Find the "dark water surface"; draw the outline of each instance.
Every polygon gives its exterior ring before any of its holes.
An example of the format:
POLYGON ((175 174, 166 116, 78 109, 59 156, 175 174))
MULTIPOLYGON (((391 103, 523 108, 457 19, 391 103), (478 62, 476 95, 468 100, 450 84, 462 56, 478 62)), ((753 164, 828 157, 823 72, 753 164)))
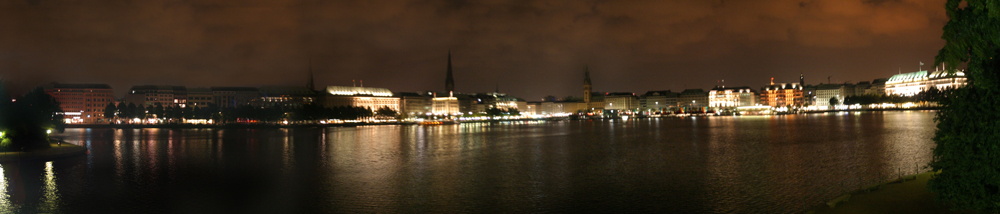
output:
POLYGON ((794 213, 838 195, 841 187, 855 190, 858 185, 917 171, 916 166, 930 162, 934 129, 933 113, 915 111, 768 116, 577 121, 486 123, 436 126, 379 126, 285 129, 71 129, 59 135, 90 149, 86 155, 47 162, 3 164, 0 188, 0 212, 109 213, 502 213, 546 212, 565 213, 600 212, 709 213, 794 213))

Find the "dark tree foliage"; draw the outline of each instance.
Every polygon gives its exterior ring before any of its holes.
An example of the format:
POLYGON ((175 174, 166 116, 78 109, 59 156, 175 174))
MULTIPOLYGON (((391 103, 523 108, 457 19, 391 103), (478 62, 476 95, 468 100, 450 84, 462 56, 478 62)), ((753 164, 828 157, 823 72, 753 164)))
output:
POLYGON ((835 97, 831 97, 828 102, 829 102, 830 105, 838 105, 840 104, 838 99, 835 97))
POLYGON ((136 105, 133 103, 129 103, 126 109, 127 109, 127 118, 140 118, 143 114, 144 116, 144 110, 140 107, 136 105))
POLYGON ((151 114, 153 114, 158 118, 163 118, 164 116, 164 106, 160 102, 156 103, 153 109, 153 111, 151 111, 151 114))
POLYGON ((944 108, 936 114, 937 128, 934 139, 936 145, 930 167, 938 172, 928 184, 928 188, 935 193, 938 200, 950 205, 956 210, 975 210, 986 213, 1000 213, 1000 121, 1000 112, 996 109, 1000 101, 1000 41, 1000 0, 966 0, 964 7, 961 0, 949 0, 945 7, 950 20, 945 26, 942 38, 946 40, 946 44, 939 52, 935 59, 936 66, 945 63, 950 69, 965 63, 969 86, 944 92, 944 96, 938 97, 944 108))
POLYGON ((103 112, 104 115, 103 118, 110 120, 114 118, 117 111, 117 108, 113 102, 109 102, 106 106, 103 112))
POLYGON ((62 112, 58 102, 40 87, 29 92, 23 97, 15 102, 9 102, 9 97, 0 99, 6 99, 0 103, 4 117, 3 122, 0 126, 3 130, 5 139, 0 145, 0 150, 7 151, 28 151, 49 148, 47 130, 54 130, 62 133, 64 128, 63 117, 56 112, 62 112))
POLYGON ((397 112, 394 110, 385 106, 383 106, 376 111, 376 113, 380 118, 385 119, 395 118, 397 116, 397 112))

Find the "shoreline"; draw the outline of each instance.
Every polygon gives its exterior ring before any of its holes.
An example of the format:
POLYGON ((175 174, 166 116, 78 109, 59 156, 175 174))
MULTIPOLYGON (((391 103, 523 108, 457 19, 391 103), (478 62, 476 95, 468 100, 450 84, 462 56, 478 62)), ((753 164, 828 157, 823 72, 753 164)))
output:
POLYGON ((51 148, 43 150, 27 152, 0 152, 0 163, 10 163, 28 161, 48 161, 85 154, 87 153, 87 149, 81 146, 65 143, 61 145, 54 143, 50 143, 51 148))
POLYGON ((927 190, 926 184, 935 172, 925 172, 906 176, 852 191, 820 204, 810 206, 804 213, 922 213, 961 213, 949 210, 947 206, 937 203, 934 198, 934 193, 927 190))

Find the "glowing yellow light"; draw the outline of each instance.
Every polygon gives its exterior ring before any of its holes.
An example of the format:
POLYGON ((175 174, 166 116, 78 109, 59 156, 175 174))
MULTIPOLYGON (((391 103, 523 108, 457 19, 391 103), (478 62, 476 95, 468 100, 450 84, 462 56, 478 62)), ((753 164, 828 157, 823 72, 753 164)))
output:
POLYGON ((47 134, 51 134, 52 132, 52 131, 50 128, 48 131, 47 129, 47 134))

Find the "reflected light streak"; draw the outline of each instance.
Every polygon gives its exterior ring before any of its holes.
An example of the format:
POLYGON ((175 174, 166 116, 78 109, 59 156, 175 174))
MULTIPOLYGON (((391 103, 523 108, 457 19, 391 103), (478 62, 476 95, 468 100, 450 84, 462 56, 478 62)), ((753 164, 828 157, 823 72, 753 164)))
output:
POLYGON ((7 213, 11 213, 15 212, 15 211, 11 204, 10 199, 10 195, 8 195, 8 184, 3 167, 0 165, 0 212, 7 213))
POLYGON ((57 212, 57 209, 59 202, 60 197, 59 196, 54 174, 52 161, 46 162, 44 178, 44 188, 42 204, 40 204, 40 209, 45 213, 52 213, 57 212))

